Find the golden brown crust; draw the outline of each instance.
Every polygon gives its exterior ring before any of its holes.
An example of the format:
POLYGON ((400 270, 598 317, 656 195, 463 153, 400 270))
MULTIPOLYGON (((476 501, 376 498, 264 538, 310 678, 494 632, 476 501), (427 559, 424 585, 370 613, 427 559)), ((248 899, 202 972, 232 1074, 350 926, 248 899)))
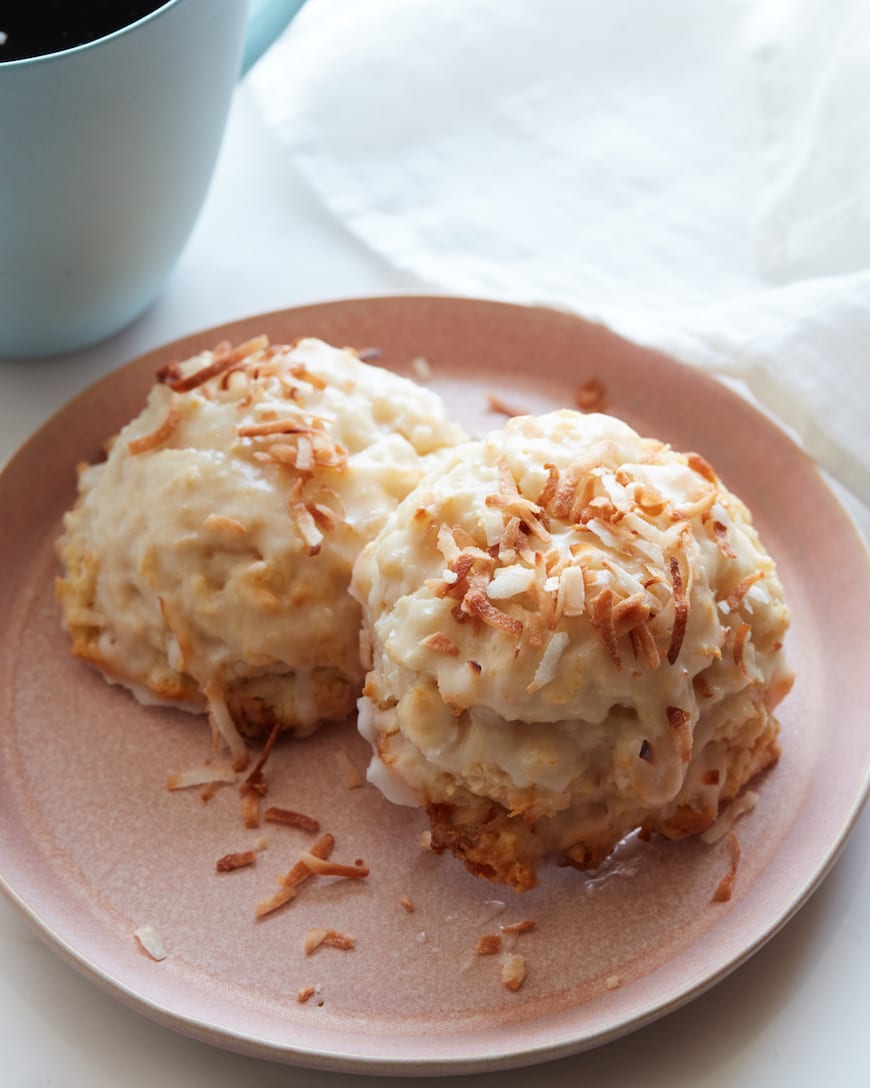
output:
MULTIPOLYGON (((61 557, 67 573, 55 583, 56 595, 62 606, 66 628, 70 636, 73 655, 94 665, 108 677, 123 683, 127 678, 119 675, 100 650, 101 629, 94 608, 97 567, 95 559, 82 551, 75 535, 67 535, 61 557)), ((240 732, 250 739, 266 739, 277 724, 282 732, 308 731, 311 722, 299 719, 295 694, 296 677, 289 673, 227 679, 222 688, 228 709, 240 732)), ((322 667, 313 669, 310 676, 310 693, 319 721, 342 721, 353 712, 360 689, 351 678, 335 668, 322 667)), ((200 711, 205 706, 200 685, 191 675, 174 669, 164 662, 158 662, 142 685, 158 700, 186 704, 200 711)))
MULTIPOLYGON (((458 791, 455 804, 430 803, 426 808, 431 830, 431 847, 436 852, 450 851, 464 863, 467 870, 480 878, 509 885, 520 893, 537 885, 536 865, 545 855, 541 845, 548 837, 537 834, 535 824, 527 815, 511 814, 499 804, 458 791)), ((750 781, 775 763, 780 753, 778 721, 762 707, 757 715, 746 721, 725 750, 726 779, 718 803, 702 790, 678 804, 666 807, 661 814, 648 816, 637 824, 644 838, 655 832, 673 840, 701 834, 714 823, 723 807, 750 781)), ((620 824, 591 835, 586 828, 575 841, 568 840, 555 860, 559 864, 582 870, 593 870, 599 867, 629 830, 620 824)))

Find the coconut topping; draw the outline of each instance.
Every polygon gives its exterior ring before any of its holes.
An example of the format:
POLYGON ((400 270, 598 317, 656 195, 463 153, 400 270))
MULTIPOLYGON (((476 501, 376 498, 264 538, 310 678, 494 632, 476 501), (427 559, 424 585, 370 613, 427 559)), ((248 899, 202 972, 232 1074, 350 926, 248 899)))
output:
MULTIPOLYGON (((458 448, 448 469, 427 476, 396 510, 356 564, 352 591, 363 606, 371 665, 360 706, 360 727, 375 751, 368 777, 394 798, 428 806, 435 849, 450 848, 484 876, 499 868, 485 859, 491 834, 493 848, 561 853, 570 864, 596 865, 620 836, 641 825, 680 835, 712 824, 720 804, 777 755, 776 724, 768 711, 790 686, 781 652, 788 616, 773 562, 762 547, 746 509, 699 454, 681 454, 608 416, 561 411, 541 417, 516 417, 482 441, 458 448), (737 772, 727 773, 734 746, 749 746, 737 772), (502 839, 499 820, 524 822, 502 839)), ((505 882, 535 881, 529 869, 505 882)))
POLYGON ((447 421, 440 398, 409 380, 361 362, 354 353, 310 339, 283 347, 260 335, 235 348, 227 343, 162 368, 142 413, 121 431, 104 462, 82 469, 78 501, 67 517, 59 549, 66 571, 57 588, 76 652, 137 692, 207 711, 215 739, 240 770, 248 760, 244 735, 266 735, 275 723, 304 735, 326 719, 342 719, 352 710, 363 675, 358 658, 359 607, 347 593, 352 565, 360 549, 419 478, 432 456, 464 438, 460 429, 447 421))

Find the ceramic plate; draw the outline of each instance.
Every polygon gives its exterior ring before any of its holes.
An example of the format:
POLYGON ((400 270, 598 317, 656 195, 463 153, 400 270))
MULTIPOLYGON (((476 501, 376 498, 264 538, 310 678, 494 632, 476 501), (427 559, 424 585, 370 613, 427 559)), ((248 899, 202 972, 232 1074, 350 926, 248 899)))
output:
POLYGON ((521 1065, 570 1054, 638 1028, 701 993, 760 948, 810 895, 839 852, 867 792, 870 739, 865 723, 866 627, 870 598, 867 553, 856 530, 812 465, 780 430, 737 395, 711 379, 563 313, 474 301, 415 297, 341 302, 259 316, 187 338, 125 365, 80 396, 36 434, 0 477, 3 532, 0 541, 0 874, 6 892, 54 949, 122 1000, 168 1027, 235 1051, 316 1068, 369 1073, 456 1073, 521 1065), (261 832, 243 829, 236 790, 223 789, 205 803, 196 791, 168 792, 167 774, 201 763, 211 744, 205 720, 168 709, 146 708, 71 657, 53 596, 53 541, 74 494, 76 463, 96 457, 102 441, 137 412, 158 366, 226 338, 240 340, 265 330, 275 342, 308 334, 359 348, 378 347, 382 365, 410 375, 417 355, 429 360, 432 385, 475 433, 501 425, 488 394, 524 411, 573 405, 576 388, 592 377, 605 383, 608 408, 648 434, 703 454, 753 509, 764 541, 777 559, 794 619, 787 646, 799 679, 781 710, 783 758, 760 784, 758 806, 738 823, 742 855, 731 902, 711 903, 712 893, 729 866, 727 844, 631 842, 592 877, 557 868, 523 897, 473 878, 455 861, 420 848, 420 814, 391 806, 370 785, 347 789, 336 752, 364 771, 368 752, 351 722, 277 747, 271 766, 269 802, 312 814, 335 836, 337 859, 363 858, 372 870, 368 881, 314 881, 283 911, 255 923, 254 908, 312 839, 303 831, 267 825, 268 846, 251 868, 218 875, 216 858, 248 847, 261 832), (537 926, 517 939, 529 973, 517 994, 501 985, 499 958, 471 956, 480 935, 527 917, 537 926), (319 925, 353 934, 356 949, 303 951, 304 932, 319 925), (147 923, 160 933, 169 955, 156 963, 136 944, 132 931, 147 923), (295 997, 307 985, 317 992, 303 1005, 295 997))

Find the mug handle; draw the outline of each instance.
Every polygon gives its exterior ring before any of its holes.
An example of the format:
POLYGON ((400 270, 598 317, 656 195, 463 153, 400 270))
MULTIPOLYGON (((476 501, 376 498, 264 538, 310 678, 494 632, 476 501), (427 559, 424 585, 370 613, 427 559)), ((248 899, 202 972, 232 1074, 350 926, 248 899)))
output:
POLYGON ((246 35, 240 77, 243 77, 288 25, 303 5, 304 0, 250 0, 246 35))

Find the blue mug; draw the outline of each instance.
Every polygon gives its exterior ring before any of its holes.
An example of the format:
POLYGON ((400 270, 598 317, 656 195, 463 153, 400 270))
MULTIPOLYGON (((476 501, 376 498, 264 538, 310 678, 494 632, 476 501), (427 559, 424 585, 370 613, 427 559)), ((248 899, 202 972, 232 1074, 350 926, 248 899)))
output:
POLYGON ((191 232, 211 180, 236 82, 291 20, 304 0, 208 0, 167 0, 148 15, 97 40, 59 52, 0 64, 0 357, 44 355, 79 349, 112 334, 140 315, 156 298, 191 232))

